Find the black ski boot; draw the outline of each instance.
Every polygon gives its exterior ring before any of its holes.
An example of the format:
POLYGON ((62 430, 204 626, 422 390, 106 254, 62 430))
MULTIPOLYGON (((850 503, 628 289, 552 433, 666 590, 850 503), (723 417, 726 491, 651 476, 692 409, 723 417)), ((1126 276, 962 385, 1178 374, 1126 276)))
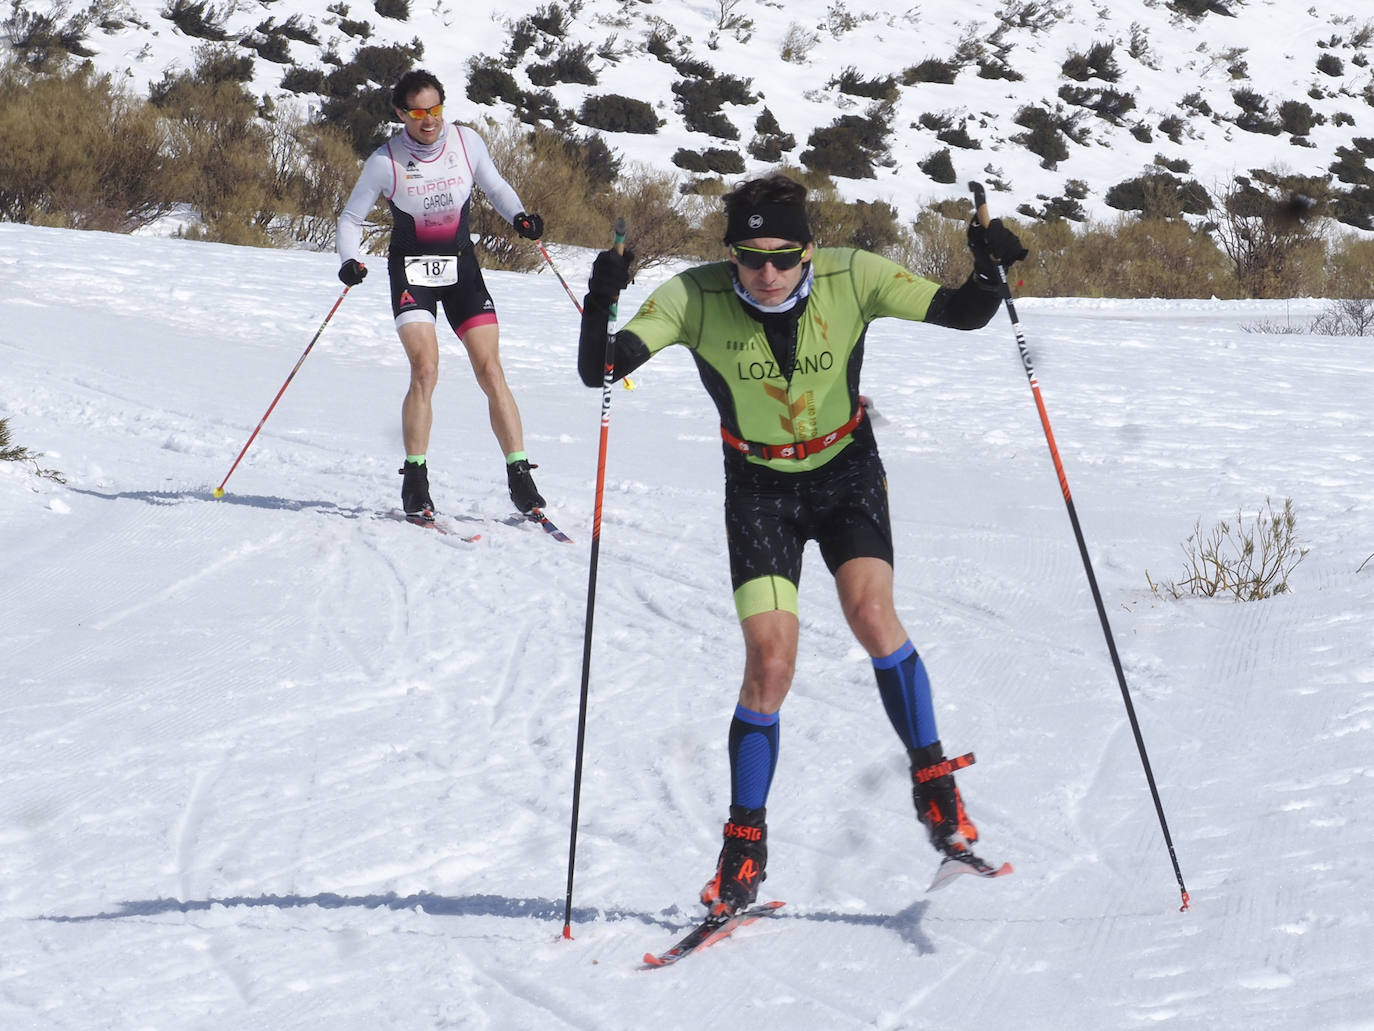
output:
POLYGON ((511 501, 519 512, 528 514, 535 509, 542 509, 546 503, 533 481, 531 470, 538 467, 524 458, 507 465, 508 484, 511 501))
POLYGON ((946 857, 967 851, 969 846, 978 840, 977 829, 968 818, 952 773, 973 763, 972 753, 953 759, 945 759, 941 744, 937 741, 923 748, 908 750, 913 782, 913 798, 919 822, 926 828, 931 844, 946 857))
POLYGON ((404 477, 401 494, 403 510, 407 517, 430 521, 434 516, 434 505, 430 497, 427 473, 427 464, 423 464, 406 461, 398 472, 404 477))
POLYGON ((704 885, 699 898, 712 915, 732 915, 756 901, 759 886, 766 877, 765 869, 767 860, 765 808, 749 809, 732 805, 729 818, 723 829, 723 844, 713 878, 704 885))

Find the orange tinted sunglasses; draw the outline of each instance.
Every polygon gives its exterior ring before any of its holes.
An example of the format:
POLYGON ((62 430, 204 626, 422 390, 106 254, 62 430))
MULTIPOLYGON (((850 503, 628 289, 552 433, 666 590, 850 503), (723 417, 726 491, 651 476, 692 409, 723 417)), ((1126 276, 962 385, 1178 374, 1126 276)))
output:
POLYGON ((436 118, 442 116, 443 104, 441 103, 427 109, 420 108, 410 109, 406 109, 406 114, 412 119, 418 121, 426 117, 426 115, 436 118))

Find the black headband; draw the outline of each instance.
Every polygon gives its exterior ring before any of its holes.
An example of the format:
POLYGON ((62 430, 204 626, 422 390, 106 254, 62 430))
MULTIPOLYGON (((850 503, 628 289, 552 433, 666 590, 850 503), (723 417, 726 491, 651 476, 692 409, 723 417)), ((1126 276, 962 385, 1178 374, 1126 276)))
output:
POLYGON ((798 242, 804 244, 811 242, 812 238, 805 210, 800 204, 766 203, 753 206, 740 205, 729 213, 724 243, 731 244, 750 239, 771 238, 798 242))

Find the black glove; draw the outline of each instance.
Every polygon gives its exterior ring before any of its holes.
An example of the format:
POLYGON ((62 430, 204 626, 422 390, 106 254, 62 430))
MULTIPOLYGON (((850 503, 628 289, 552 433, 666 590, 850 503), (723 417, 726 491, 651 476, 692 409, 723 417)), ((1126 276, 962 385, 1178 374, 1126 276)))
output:
POLYGON ((974 276, 982 286, 991 289, 1000 289, 1000 278, 996 268, 1000 264, 1004 270, 1017 261, 1026 259, 1029 252, 1021 243, 1018 237, 998 219, 994 219, 984 228, 975 218, 969 226, 967 236, 974 263, 974 276))
POLYGON ((516 214, 512 223, 519 236, 531 240, 538 240, 542 238, 544 231, 544 222, 539 214, 528 214, 522 211, 516 214))
POLYGON ((365 265, 355 259, 347 259, 338 271, 338 279, 348 287, 357 286, 367 277, 368 271, 365 265))
POLYGON ((634 258, 633 252, 627 250, 622 254, 611 248, 600 253, 594 261, 588 285, 589 294, 609 297, 617 294, 632 282, 631 269, 634 258))

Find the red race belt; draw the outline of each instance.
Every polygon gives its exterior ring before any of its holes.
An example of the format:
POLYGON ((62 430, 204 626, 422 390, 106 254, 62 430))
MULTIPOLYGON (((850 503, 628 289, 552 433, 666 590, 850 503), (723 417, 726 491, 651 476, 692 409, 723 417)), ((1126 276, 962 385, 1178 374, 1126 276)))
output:
POLYGON ((864 409, 860 406, 850 420, 842 426, 822 436, 803 441, 797 441, 784 444, 766 444, 742 440, 722 425, 721 436, 730 447, 742 453, 767 460, 778 459, 800 460, 827 449, 851 433, 862 422, 864 409))

